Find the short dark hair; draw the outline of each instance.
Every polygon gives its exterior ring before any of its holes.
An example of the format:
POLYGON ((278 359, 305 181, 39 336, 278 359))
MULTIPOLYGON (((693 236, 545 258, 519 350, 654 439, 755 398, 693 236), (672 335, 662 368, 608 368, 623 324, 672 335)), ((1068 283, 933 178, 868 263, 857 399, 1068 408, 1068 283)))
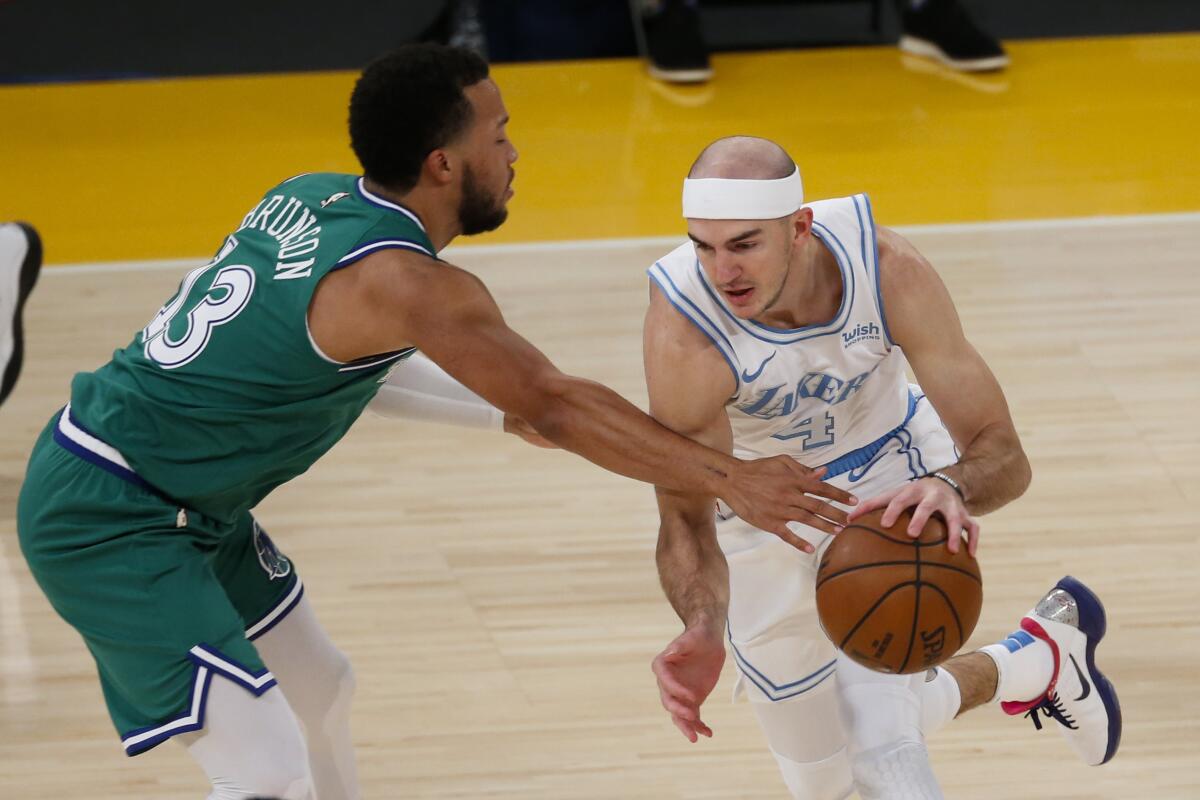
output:
POLYGON ((488 77, 488 63, 475 53, 466 49, 431 43, 404 46, 369 63, 359 78, 350 98, 349 121, 351 145, 367 176, 384 187, 407 192, 417 184, 424 159, 430 152, 453 141, 471 122, 473 110, 462 90, 488 77))

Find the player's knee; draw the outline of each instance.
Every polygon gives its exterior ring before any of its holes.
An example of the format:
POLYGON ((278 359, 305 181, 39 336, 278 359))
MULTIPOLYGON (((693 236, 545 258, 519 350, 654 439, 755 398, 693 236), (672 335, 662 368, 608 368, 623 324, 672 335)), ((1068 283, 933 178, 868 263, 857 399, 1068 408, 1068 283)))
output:
POLYGON ((322 655, 320 666, 314 666, 312 673, 306 680, 304 691, 292 691, 297 697, 288 696, 296 713, 310 730, 310 735, 330 718, 342 714, 348 714, 357 683, 352 664, 343 652, 335 648, 322 655))
POLYGON ((907 743, 923 744, 920 700, 910 687, 908 676, 889 675, 868 670, 839 653, 837 672, 838 693, 847 740, 851 754, 907 743))
POLYGON ((848 759, 844 749, 826 759, 815 762, 798 762, 772 751, 790 795, 795 800, 843 800, 853 793, 853 779, 848 759))
POLYGON ((248 797, 272 798, 276 800, 311 800, 315 790, 313 785, 306 752, 302 746, 298 748, 290 748, 291 752, 277 752, 271 756, 257 760, 252 769, 245 769, 212 778, 212 790, 208 800, 244 800, 248 797))
POLYGON ((908 741, 855 752, 851 758, 851 766, 855 788, 862 800, 942 800, 943 796, 933 774, 925 744, 908 741))

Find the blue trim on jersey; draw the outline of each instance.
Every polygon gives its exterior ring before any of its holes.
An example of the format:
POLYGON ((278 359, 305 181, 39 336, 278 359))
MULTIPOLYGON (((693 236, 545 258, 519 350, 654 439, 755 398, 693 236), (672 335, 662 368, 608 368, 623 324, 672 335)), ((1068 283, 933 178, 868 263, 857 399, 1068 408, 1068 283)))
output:
POLYGON ((652 269, 648 270, 648 274, 670 304, 709 339, 729 366, 735 382, 735 388, 731 398, 737 395, 742 385, 739 372, 732 355, 736 352, 718 326, 710 320, 687 296, 680 292, 666 271, 658 261, 655 265, 676 294, 693 309, 700 319, 695 318, 678 302, 652 269), (714 330, 710 332, 700 320, 708 324, 714 330), (723 347, 717 336, 725 343, 723 347))
POLYGON ((928 474, 923 464, 923 459, 920 451, 913 442, 911 431, 903 429, 897 433, 902 446, 899 451, 907 457, 910 474, 910 480, 916 480, 928 474))
POLYGON ((814 221, 813 226, 814 234, 833 254, 841 272, 843 281, 842 302, 833 319, 829 322, 792 329, 773 328, 753 320, 744 320, 732 313, 713 287, 709 283, 698 257, 696 261, 696 268, 702 286, 718 308, 746 333, 761 341, 776 345, 791 344, 808 339, 840 332, 845 326, 855 293, 856 282, 846 249, 833 233, 825 226, 814 221), (761 331, 782 338, 770 338, 757 332, 748 326, 747 322, 761 331), (838 249, 830 246, 827 236, 836 244, 838 249), (825 231, 825 236, 818 231, 818 227, 825 231))
POLYGON ((362 245, 343 257, 330 268, 329 272, 337 271, 353 264, 371 254, 387 249, 407 249, 419 252, 432 258, 437 258, 429 249, 420 243, 406 240, 389 239, 387 240, 378 240, 362 245))
MULTIPOLYGON (((889 345, 894 344, 887 322, 884 307, 880 275, 879 251, 877 231, 869 196, 864 193, 856 197, 862 196, 864 202, 866 217, 870 224, 872 235, 874 277, 876 301, 885 339, 889 345)), ((856 201, 856 211, 858 206, 856 201)))
MULTIPOLYGON (((826 469, 823 481, 836 476, 868 465, 891 439, 900 439, 902 446, 905 442, 900 437, 907 433, 906 426, 914 416, 919 400, 910 391, 906 417, 900 425, 868 444, 847 453, 823 465, 826 469)), ((861 480, 865 473, 851 480, 861 480)), ((903 446, 901 452, 905 452, 903 446)))
POLYGON ((366 202, 379 208, 397 211, 411 219, 422 231, 428 233, 419 215, 402 205, 375 195, 365 188, 365 175, 355 180, 354 186, 360 197, 366 202))

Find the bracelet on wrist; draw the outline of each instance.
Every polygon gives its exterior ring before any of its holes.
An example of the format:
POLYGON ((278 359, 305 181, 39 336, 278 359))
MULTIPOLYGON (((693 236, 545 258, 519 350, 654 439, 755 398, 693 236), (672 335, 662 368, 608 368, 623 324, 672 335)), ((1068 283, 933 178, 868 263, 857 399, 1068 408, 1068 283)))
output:
POLYGON ((951 487, 957 493, 961 500, 965 501, 965 494, 958 481, 941 471, 936 471, 923 476, 929 478, 934 478, 942 481, 951 487))

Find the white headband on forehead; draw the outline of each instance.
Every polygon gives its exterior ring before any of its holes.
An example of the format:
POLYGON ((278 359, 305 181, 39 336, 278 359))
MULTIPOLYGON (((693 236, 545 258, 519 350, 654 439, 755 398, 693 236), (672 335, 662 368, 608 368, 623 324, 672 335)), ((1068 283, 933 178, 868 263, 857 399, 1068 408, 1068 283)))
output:
POLYGON ((790 176, 779 179, 685 179, 682 200, 684 218, 723 220, 744 220, 775 219, 790 215, 803 206, 803 189, 798 165, 790 176))

